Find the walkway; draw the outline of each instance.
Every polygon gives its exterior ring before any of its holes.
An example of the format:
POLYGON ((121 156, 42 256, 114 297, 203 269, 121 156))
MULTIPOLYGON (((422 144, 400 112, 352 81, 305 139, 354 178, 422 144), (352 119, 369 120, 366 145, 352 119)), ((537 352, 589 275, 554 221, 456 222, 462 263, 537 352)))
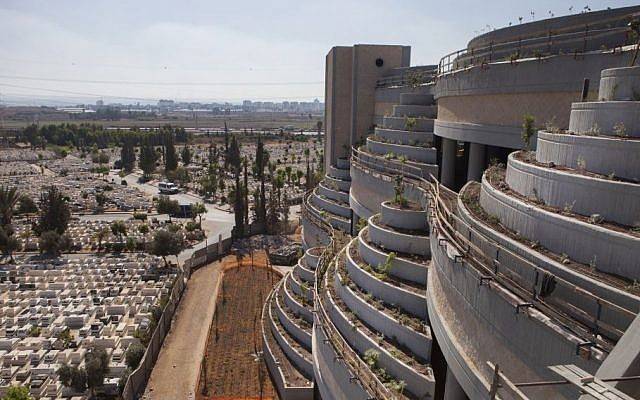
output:
POLYGON ((207 341, 209 323, 213 317, 221 273, 221 262, 215 262, 199 269, 193 273, 177 309, 169 332, 164 342, 157 361, 150 377, 143 399, 194 399, 201 361, 207 341))

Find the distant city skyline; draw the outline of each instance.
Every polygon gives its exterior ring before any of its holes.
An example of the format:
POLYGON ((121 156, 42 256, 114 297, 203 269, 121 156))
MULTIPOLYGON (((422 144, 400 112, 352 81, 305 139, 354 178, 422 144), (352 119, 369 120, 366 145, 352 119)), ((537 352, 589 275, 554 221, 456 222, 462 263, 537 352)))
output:
POLYGON ((625 0, 581 2, 562 0, 541 0, 534 3, 499 0, 488 2, 464 0, 453 3, 436 2, 371 0, 345 1, 332 0, 303 4, 287 0, 266 3, 254 1, 225 3, 198 1, 183 4, 143 0, 135 2, 56 2, 7 0, 0 5, 0 34, 3 38, 0 54, 0 103, 7 105, 28 105, 47 104, 63 106, 102 100, 106 103, 147 104, 163 100, 240 103, 244 100, 261 101, 324 101, 324 56, 334 44, 351 45, 355 43, 380 43, 408 45, 412 47, 412 65, 435 64, 445 54, 464 47, 471 38, 487 31, 518 23, 520 16, 524 22, 580 12, 588 7, 592 10, 633 5, 638 2, 625 0))

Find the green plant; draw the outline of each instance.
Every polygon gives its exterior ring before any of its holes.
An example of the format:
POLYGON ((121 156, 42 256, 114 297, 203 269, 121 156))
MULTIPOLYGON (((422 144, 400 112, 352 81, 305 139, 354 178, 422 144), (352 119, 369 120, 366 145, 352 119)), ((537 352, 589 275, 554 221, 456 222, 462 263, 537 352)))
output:
POLYGON ((625 126, 623 122, 616 123, 613 127, 614 134, 619 137, 628 137, 628 135, 625 126))
POLYGON ((416 127, 417 123, 417 119, 414 117, 406 117, 405 120, 405 129, 408 130, 412 130, 416 127))
POLYGON ((408 200, 404 196, 404 184, 402 175, 397 175, 394 179, 394 203, 402 207, 406 207, 408 204, 408 200))
POLYGON ((384 263, 379 265, 378 264, 377 272, 382 276, 383 280, 387 277, 391 269, 394 260, 395 260, 396 256, 395 252, 390 252, 387 256, 384 263))
POLYGON ((531 114, 526 114, 523 116, 522 133, 522 138, 525 148, 529 149, 530 145, 531 138, 535 135, 535 119, 531 114))
POLYGON ((378 364, 380 353, 374 349, 369 348, 371 349, 366 350, 364 354, 363 359, 368 366, 372 369, 376 369, 378 368, 378 364))
POLYGON ((580 155, 579 154, 577 161, 576 160, 577 169, 580 171, 585 171, 586 169, 586 160, 580 155))

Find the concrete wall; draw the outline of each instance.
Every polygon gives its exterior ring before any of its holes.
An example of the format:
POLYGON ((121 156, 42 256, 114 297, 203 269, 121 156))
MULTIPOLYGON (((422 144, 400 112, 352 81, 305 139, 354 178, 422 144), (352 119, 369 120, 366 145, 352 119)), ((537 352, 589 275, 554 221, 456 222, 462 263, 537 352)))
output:
POLYGON ((351 123, 352 73, 353 47, 338 46, 332 48, 326 57, 325 90, 325 171, 331 165, 335 164, 337 157, 347 156, 348 152, 342 146, 349 146, 350 141, 351 123))
POLYGON ((351 108, 352 112, 351 125, 351 143, 356 143, 364 138, 374 125, 375 104, 376 100, 375 93, 376 81, 395 68, 409 66, 410 56, 410 47, 406 46, 384 45, 365 45, 359 44, 353 46, 352 99, 351 108), (383 63, 380 67, 375 63, 379 58, 383 63))
POLYGON ((540 162, 546 163, 553 162, 557 165, 563 165, 576 169, 578 159, 583 159, 589 171, 606 175, 613 173, 617 176, 626 179, 640 181, 640 157, 636 157, 640 152, 640 141, 591 136, 581 136, 562 134, 556 134, 540 131, 538 135, 538 147, 536 151, 536 159, 540 162))
POLYGON ((511 189, 526 197, 534 196, 548 205, 561 209, 567 205, 572 205, 572 212, 588 217, 597 213, 606 220, 628 226, 632 226, 640 221, 640 185, 636 184, 597 178, 579 174, 564 172, 558 169, 541 167, 534 164, 521 161, 514 156, 518 153, 512 153, 509 157, 505 181, 511 189))
MULTIPOLYGON (((546 366, 561 364, 575 364, 588 371, 594 372, 601 362, 594 358, 586 359, 576 354, 576 346, 581 340, 550 322, 547 317, 532 309, 524 309, 517 313, 514 306, 522 301, 498 285, 490 284, 478 285, 480 273, 463 261, 456 261, 456 250, 441 236, 433 235, 431 242, 433 260, 428 282, 427 294, 431 327, 449 367, 470 399, 487 399, 492 372, 486 365, 486 360, 498 364, 509 379, 517 382, 558 379, 546 366)), ((556 386, 535 390, 535 398, 572 399, 577 397, 577 392, 572 388, 560 388, 556 386)))
POLYGON ((586 264, 595 263, 597 269, 604 272, 621 276, 633 280, 640 280, 640 238, 612 230, 539 208, 509 196, 502 192, 492 187, 483 179, 480 197, 480 203, 486 212, 499 218, 502 224, 513 231, 519 232, 521 236, 530 240, 539 242, 544 247, 557 254, 565 253, 573 260, 586 264))

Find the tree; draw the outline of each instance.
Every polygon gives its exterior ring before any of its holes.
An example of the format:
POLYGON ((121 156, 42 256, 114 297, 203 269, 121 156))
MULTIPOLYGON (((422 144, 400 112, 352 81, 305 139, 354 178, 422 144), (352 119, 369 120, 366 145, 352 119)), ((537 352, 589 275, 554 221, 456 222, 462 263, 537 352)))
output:
POLYGON ((165 136, 164 144, 165 162, 165 173, 169 171, 174 171, 178 165, 178 161, 174 143, 174 136, 173 132, 168 132, 165 136))
POLYGON ((199 202, 197 203, 192 204, 192 212, 194 216, 198 216, 199 220, 199 224, 200 228, 202 228, 201 223, 202 218, 202 214, 206 214, 207 210, 204 204, 199 202))
POLYGON ((172 255, 176 256, 183 250, 183 239, 181 233, 174 233, 164 229, 155 232, 151 248, 151 253, 155 255, 163 258, 166 266, 169 266, 166 257, 172 255))
POLYGON ((185 145, 182 150, 181 155, 182 161, 185 166, 187 166, 191 163, 192 157, 192 153, 188 146, 186 145, 185 145))
POLYGON ((32 198, 25 194, 24 194, 19 197, 17 202, 17 206, 16 213, 19 214, 32 214, 38 212, 38 208, 35 202, 32 198))
POLYGON ((148 178, 155 170, 156 163, 157 159, 157 153, 147 138, 142 146, 140 150, 139 165, 140 168, 143 172, 145 178, 148 178))
POLYGON ((103 240, 107 237, 109 233, 109 229, 105 228, 100 229, 96 232, 94 236, 95 238, 98 242, 98 251, 102 250, 102 244, 103 240))
POLYGON ((180 206, 177 200, 171 200, 167 195, 159 196, 156 206, 158 213, 163 214, 168 214, 171 219, 171 215, 177 215, 180 211, 180 206))
POLYGON ((123 241, 123 236, 128 234, 127 233, 127 228, 126 224, 122 221, 118 220, 119 221, 113 221, 110 226, 111 232, 116 236, 119 238, 119 242, 122 243, 123 241))
POLYGON ((4 256, 9 256, 11 262, 14 262, 13 255, 14 252, 20 250, 20 243, 10 230, 10 225, 5 227, 0 227, 0 250, 4 256))
POLYGON ((46 254, 54 256, 59 254, 62 248, 62 243, 61 236, 55 231, 45 231, 40 235, 39 242, 39 248, 41 253, 43 252, 46 254))
POLYGON ((33 398, 30 394, 28 387, 22 386, 10 386, 2 400, 33 400, 33 398))
POLYGON ((56 372, 58 376, 59 380, 64 386, 69 387, 71 386, 71 384, 73 376, 73 367, 72 367, 65 363, 60 366, 56 372))
POLYGON ((71 215, 67 201, 63 195, 55 186, 51 186, 46 192, 42 193, 40 201, 40 208, 41 206, 39 221, 35 231, 40 234, 48 231, 54 231, 61 235, 66 231, 71 215))
POLYGON ((17 202, 18 202, 19 196, 16 188, 2 185, 0 188, 0 219, 1 217, 0 225, 3 226, 10 225, 12 220, 13 212, 17 202))
POLYGON ((266 204, 265 181, 264 169, 268 161, 269 155, 264 149, 264 145, 261 136, 258 136, 258 143, 257 141, 255 160, 257 176, 260 182, 260 187, 259 200, 256 204, 256 219, 261 223, 265 223, 266 219, 266 204))
POLYGON ((88 387, 92 394, 95 394, 95 390, 103 385, 105 376, 109 369, 108 366, 109 359, 105 350, 100 347, 92 347, 85 357, 86 382, 88 387))
POLYGON ((122 169, 126 172, 130 172, 134 169, 136 159, 133 141, 131 138, 128 137, 124 139, 122 148, 121 149, 121 157, 122 169))
POLYGON ((137 343, 132 343, 127 349, 125 356, 126 365, 132 370, 135 370, 138 366, 143 357, 145 352, 145 348, 141 345, 137 343))
POLYGON ((235 134, 231 139, 231 143, 229 147, 228 156, 229 163, 233 168, 235 180, 234 212, 235 222, 234 233, 236 237, 244 237, 244 211, 245 209, 243 203, 244 198, 240 180, 241 161, 240 154, 240 147, 235 134))

